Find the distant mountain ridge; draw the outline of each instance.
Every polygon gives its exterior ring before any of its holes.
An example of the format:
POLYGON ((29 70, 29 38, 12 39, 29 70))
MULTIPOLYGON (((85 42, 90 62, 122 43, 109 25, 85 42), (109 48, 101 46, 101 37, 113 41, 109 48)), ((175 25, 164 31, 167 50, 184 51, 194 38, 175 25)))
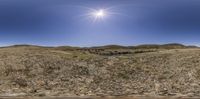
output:
MULTIPOLYGON (((198 46, 191 45, 187 46, 182 44, 176 43, 171 43, 167 44, 145 44, 133 46, 129 46, 115 45, 108 45, 102 46, 86 47, 82 47, 66 46, 61 46, 55 47, 45 46, 31 45, 25 44, 19 45, 5 46, 6 48, 9 47, 44 47, 51 48, 66 49, 81 49, 79 48, 84 49, 163 49, 161 48, 165 49, 169 49, 182 48, 198 48, 198 46)), ((3 46, 2 48, 4 48, 3 46)))
POLYGON ((145 49, 149 49, 156 48, 154 49, 160 48, 158 49, 162 48, 167 49, 182 48, 199 48, 196 46, 192 46, 194 45, 187 46, 182 44, 176 43, 171 43, 167 44, 146 44, 134 46, 128 46, 114 45, 107 45, 103 46, 91 47, 88 48, 96 48, 111 49, 136 49, 140 48, 145 49))

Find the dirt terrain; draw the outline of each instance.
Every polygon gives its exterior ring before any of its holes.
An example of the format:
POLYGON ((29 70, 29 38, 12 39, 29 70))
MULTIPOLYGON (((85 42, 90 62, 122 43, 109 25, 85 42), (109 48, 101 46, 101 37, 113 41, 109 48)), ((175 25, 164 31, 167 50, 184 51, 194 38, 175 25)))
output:
POLYGON ((179 96, 196 97, 200 96, 200 48, 192 46, 185 46, 177 44, 167 45, 148 45, 130 47, 114 46, 115 45, 89 48, 68 47, 64 46, 60 47, 46 47, 23 45, 4 47, 0 48, 0 96, 73 96, 134 96, 138 95, 145 96, 179 96))

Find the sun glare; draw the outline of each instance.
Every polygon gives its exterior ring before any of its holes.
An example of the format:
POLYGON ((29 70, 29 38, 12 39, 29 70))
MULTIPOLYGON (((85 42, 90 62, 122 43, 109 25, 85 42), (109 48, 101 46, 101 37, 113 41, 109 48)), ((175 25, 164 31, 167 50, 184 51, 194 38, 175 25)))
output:
POLYGON ((105 15, 105 11, 102 9, 99 10, 94 12, 94 16, 97 18, 103 18, 105 15))
POLYGON ((90 14, 89 16, 93 19, 93 22, 95 22, 99 20, 104 20, 106 17, 108 13, 105 9, 101 9, 97 10, 93 10, 90 14))
POLYGON ((104 8, 96 9, 86 7, 82 7, 85 8, 89 11, 85 14, 81 15, 82 16, 85 18, 90 20, 94 23, 103 21, 104 22, 109 18, 110 18, 115 15, 122 15, 119 13, 115 12, 113 8, 115 7, 104 8))

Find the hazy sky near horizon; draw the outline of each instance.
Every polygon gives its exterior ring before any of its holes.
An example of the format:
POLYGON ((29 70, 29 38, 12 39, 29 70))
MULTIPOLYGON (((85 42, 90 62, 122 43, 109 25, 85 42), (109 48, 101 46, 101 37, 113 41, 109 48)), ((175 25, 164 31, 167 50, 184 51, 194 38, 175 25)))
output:
POLYGON ((0 46, 19 44, 31 44, 35 45, 58 46, 62 45, 81 46, 95 46, 112 44, 127 45, 150 44, 176 43, 180 43, 194 45, 200 45, 200 0, 0 0, 0 46), (87 14, 93 13, 93 10, 101 10, 102 8, 105 12, 105 17, 100 18, 94 21, 94 16, 87 14))

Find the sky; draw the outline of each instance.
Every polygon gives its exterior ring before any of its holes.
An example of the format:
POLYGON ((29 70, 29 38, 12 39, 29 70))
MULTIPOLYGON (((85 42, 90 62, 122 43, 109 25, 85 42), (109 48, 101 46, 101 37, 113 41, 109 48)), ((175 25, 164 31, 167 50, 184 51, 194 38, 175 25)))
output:
POLYGON ((67 45, 72 46, 92 46, 111 45, 115 44, 128 46, 144 44, 155 44, 176 43, 180 43, 188 45, 200 45, 200 0, 0 0, 0 46, 4 46, 20 44, 26 44, 46 46, 63 46, 67 45), (104 16, 99 17, 95 19, 96 15, 100 10, 104 10, 104 16))

